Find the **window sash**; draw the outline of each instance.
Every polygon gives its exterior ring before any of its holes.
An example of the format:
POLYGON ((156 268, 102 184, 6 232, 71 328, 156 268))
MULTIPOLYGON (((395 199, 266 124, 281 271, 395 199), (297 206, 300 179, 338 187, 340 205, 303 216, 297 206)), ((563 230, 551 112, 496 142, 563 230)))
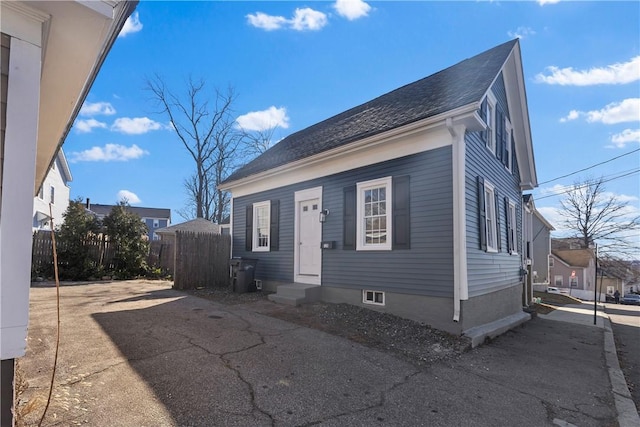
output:
POLYGON ((253 204, 253 251, 257 252, 264 251, 269 251, 270 247, 270 202, 264 202, 253 204))
POLYGON ((388 177, 380 179, 364 182, 357 184, 357 192, 358 196, 357 211, 358 224, 357 231, 357 250, 390 250, 392 247, 392 177, 388 177))
POLYGON ((496 252, 498 251, 497 236, 497 232, 495 202, 495 189, 489 184, 485 182, 484 193, 485 191, 485 221, 486 225, 485 229, 486 231, 487 251, 496 252))
POLYGON ((517 232, 516 211, 516 207, 514 203, 510 201, 509 204, 509 211, 508 213, 510 218, 509 225, 508 234, 507 238, 509 239, 510 245, 510 254, 517 254, 517 232))
POLYGON ((495 97, 490 93, 487 97, 485 117, 486 117, 486 123, 487 127, 485 132, 486 136, 485 144, 488 149, 496 156, 496 107, 497 101, 495 97))

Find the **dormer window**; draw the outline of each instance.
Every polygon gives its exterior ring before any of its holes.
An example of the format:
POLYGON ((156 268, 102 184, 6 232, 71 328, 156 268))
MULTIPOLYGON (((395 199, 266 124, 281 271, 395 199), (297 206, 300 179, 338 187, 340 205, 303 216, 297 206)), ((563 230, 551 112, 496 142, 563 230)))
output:
POLYGON ((495 155, 496 153, 496 107, 497 101, 494 95, 490 91, 486 98, 482 104, 481 111, 482 118, 484 119, 486 126, 485 130, 483 132, 483 139, 487 148, 495 155))

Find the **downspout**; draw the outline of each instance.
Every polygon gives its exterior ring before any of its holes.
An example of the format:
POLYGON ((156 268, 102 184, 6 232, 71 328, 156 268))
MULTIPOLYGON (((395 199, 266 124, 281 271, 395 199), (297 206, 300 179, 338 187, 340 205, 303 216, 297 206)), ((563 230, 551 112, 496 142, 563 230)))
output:
POLYGON ((453 319, 454 322, 459 322, 461 314, 461 300, 468 300, 467 271, 466 230, 465 195, 465 178, 466 174, 465 157, 465 147, 464 136, 466 131, 465 127, 461 125, 454 128, 452 118, 446 118, 446 126, 452 138, 453 211, 453 247, 454 281, 453 304, 454 302, 453 319))

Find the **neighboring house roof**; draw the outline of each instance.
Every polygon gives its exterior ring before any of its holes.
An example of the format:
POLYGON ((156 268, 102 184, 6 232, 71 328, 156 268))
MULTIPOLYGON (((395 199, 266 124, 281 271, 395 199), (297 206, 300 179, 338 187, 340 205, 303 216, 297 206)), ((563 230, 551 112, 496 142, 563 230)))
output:
POLYGON ((573 238, 551 238, 551 246, 552 250, 571 250, 586 249, 583 242, 580 238, 576 238, 572 237, 573 238))
MULTIPOLYGON (((131 206, 127 206, 127 210, 131 212, 136 214, 142 218, 147 218, 170 219, 171 211, 170 209, 160 208, 139 207, 131 206)), ((89 207, 90 211, 100 216, 107 216, 116 205, 92 204, 89 207)))
POLYGON ((60 164, 60 172, 64 181, 66 182, 70 182, 72 181, 72 177, 68 162, 67 161, 66 157, 62 148, 60 148, 57 154, 57 158, 60 164))
POLYGON ((192 220, 162 228, 155 231, 156 234, 171 235, 176 233, 176 231, 186 231, 198 233, 204 233, 219 234, 219 225, 212 222, 206 219, 202 218, 197 218, 192 220))
POLYGON ((547 229, 551 231, 556 230, 542 215, 535 206, 534 200, 532 194, 523 194, 523 201, 528 204, 532 212, 538 219, 547 229))
MULTIPOLYGON (((399 88, 381 96, 286 137, 257 158, 232 173, 223 183, 228 183, 336 148, 364 138, 432 117, 473 104, 476 110, 518 43, 517 39, 500 45, 425 78, 399 88)), ((524 110, 522 120, 526 129, 523 138, 530 140, 528 116, 524 110)), ((532 170, 531 181, 535 183, 535 170, 532 170)), ((524 97, 524 93, 519 93, 520 98, 524 97)), ((531 151, 528 155, 533 160, 531 151)))
POLYGON ((229 215, 225 217, 220 221, 220 225, 226 225, 230 224, 230 217, 229 215))
POLYGON ((592 250, 588 249, 576 249, 572 250, 552 250, 552 254, 568 265, 574 267, 586 268, 590 266, 590 262, 594 259, 594 254, 592 250))

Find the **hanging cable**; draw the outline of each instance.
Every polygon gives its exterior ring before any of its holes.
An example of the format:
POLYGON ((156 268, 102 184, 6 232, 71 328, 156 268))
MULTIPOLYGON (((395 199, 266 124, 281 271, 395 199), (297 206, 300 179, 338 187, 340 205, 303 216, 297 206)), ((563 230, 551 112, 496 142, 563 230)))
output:
MULTIPOLYGON (((579 189, 585 188, 591 185, 590 183, 586 183, 578 186, 574 186, 565 190, 555 193, 543 196, 537 197, 536 196, 535 200, 539 200, 551 197, 555 197, 564 194, 566 194, 579 189)), ((608 179, 603 179, 600 183, 605 183, 632 175, 640 172, 640 169, 635 169, 618 176, 615 176, 608 179)))
POLYGON ((564 178, 574 175, 604 164, 608 163, 612 161, 620 158, 634 153, 640 151, 640 148, 633 150, 624 154, 620 155, 599 163, 593 165, 579 170, 559 177, 542 182, 537 185, 542 185, 564 178))
POLYGON ((52 208, 51 202, 49 205, 50 215, 50 226, 52 241, 53 260, 54 268, 54 274, 56 286, 57 314, 57 324, 56 339, 54 361, 51 379, 47 401, 44 411, 38 425, 40 427, 45 417, 50 404, 54 384, 54 380, 57 366, 60 335, 60 287, 58 269, 57 255, 52 208))

